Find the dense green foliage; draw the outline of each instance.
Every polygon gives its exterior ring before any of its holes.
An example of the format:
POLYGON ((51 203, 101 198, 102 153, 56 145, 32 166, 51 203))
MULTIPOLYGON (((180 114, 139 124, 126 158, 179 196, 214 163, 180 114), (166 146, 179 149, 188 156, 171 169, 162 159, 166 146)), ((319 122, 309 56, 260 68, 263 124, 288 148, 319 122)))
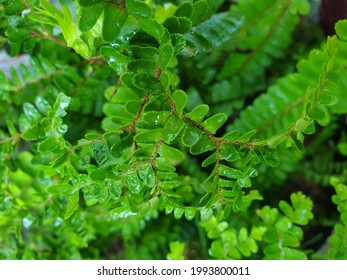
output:
POLYGON ((0 74, 0 258, 5 259, 202 259, 347 259, 346 159, 347 151, 346 119, 347 107, 347 20, 336 24, 337 35, 325 39, 316 25, 307 19, 311 3, 307 0, 240 0, 236 3, 220 0, 169 1, 157 0, 60 0, 61 7, 55 6, 47 0, 0 0, 0 42, 13 57, 26 53, 30 55, 30 64, 11 69, 10 75, 0 74), (339 211, 321 212, 315 200, 317 195, 329 198, 334 188, 336 192, 332 198, 339 211), (305 236, 313 226, 331 229, 327 235, 305 236))

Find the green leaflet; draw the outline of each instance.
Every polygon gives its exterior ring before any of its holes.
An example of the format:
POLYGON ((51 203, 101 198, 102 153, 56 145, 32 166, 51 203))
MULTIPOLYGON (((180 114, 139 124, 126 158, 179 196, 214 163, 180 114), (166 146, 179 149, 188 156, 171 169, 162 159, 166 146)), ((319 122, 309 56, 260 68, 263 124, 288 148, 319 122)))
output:
POLYGON ((120 8, 111 5, 107 5, 105 8, 104 13, 104 18, 102 34, 104 39, 109 42, 113 42, 117 40, 120 33, 127 20, 128 16, 126 12, 125 12, 120 8))
POLYGON ((214 134, 215 134, 218 129, 225 123, 227 119, 227 115, 223 114, 218 114, 211 117, 204 121, 201 125, 208 131, 214 134))
POLYGON ((161 39, 164 35, 165 32, 163 26, 156 21, 151 19, 141 19, 139 22, 141 28, 147 33, 155 38, 156 40, 161 41, 161 39))
POLYGON ((69 197, 68 202, 67 208, 64 217, 64 219, 66 219, 70 218, 77 209, 78 207, 79 197, 79 193, 77 192, 75 193, 69 197))
POLYGON ((79 27, 82 32, 86 32, 93 28, 96 23, 100 17, 104 9, 104 5, 100 4, 97 5, 89 6, 85 8, 82 8, 81 15, 79 19, 79 27))
POLYGON ((201 123, 203 119, 208 112, 209 111, 209 107, 207 105, 203 104, 202 104, 193 109, 191 112, 185 115, 194 121, 198 123, 201 123))
MULTIPOLYGON (((209 51, 212 47, 217 47, 228 41, 241 25, 243 21, 241 14, 236 11, 231 13, 223 13, 214 15, 210 18, 191 28, 191 32, 185 35, 186 39, 188 40, 191 45, 191 49, 186 47, 180 54, 187 56, 192 56, 196 54, 201 52, 205 52, 209 51)), ((185 30, 180 30, 183 34, 188 32, 188 28, 184 29, 185 30), (184 33, 181 31, 185 31, 184 33)))
POLYGON ((111 47, 106 46, 101 49, 101 53, 105 60, 108 61, 109 66, 113 69, 119 74, 121 75, 122 74, 127 70, 127 66, 130 61, 130 58, 126 56, 121 54, 113 48, 111 47))
POLYGON ((58 4, 45 0, 2 0, 0 6, 0 45, 4 47, 1 54, 7 60, 21 60, 0 73, 0 217, 1 236, 0 259, 88 258, 135 259, 309 259, 317 258, 346 259, 346 201, 345 180, 347 141, 345 115, 347 111, 346 82, 347 40, 345 20, 336 24, 337 35, 325 40, 306 17, 312 1, 252 0, 227 1, 219 0, 170 1, 114 0, 58 0, 58 4), (325 222, 334 225, 334 231, 328 239, 330 247, 326 255, 317 255, 316 247, 325 242, 318 236, 313 239, 304 235, 311 226, 325 226, 325 222), (336 192, 332 199, 341 215, 334 220, 330 218, 329 197, 320 194, 319 186, 327 186, 330 178, 336 192), (289 182, 297 190, 287 201, 278 201, 278 190, 289 182), (52 239, 64 240, 60 249, 52 239), (316 218, 312 211, 325 208, 316 218), (118 250, 107 250, 112 241, 118 250), (305 24, 298 24, 300 16, 305 24), (321 49, 311 50, 313 45, 321 49))
POLYGON ((184 158, 184 154, 182 152, 175 148, 173 148, 162 143, 159 149, 159 154, 163 157, 171 158, 175 158, 179 159, 184 158))
POLYGON ((341 39, 346 40, 347 40, 347 22, 346 20, 342 20, 342 21, 337 22, 335 26, 335 28, 336 32, 341 39))
POLYGON ((163 141, 169 144, 173 142, 180 133, 184 125, 182 120, 179 118, 175 116, 172 116, 167 122, 162 132, 163 141))
POLYGON ((143 2, 141 1, 133 0, 129 0, 127 1, 126 2, 126 9, 128 13, 128 14, 132 15, 136 17, 145 18, 150 18, 152 13, 152 12, 149 6, 143 2))

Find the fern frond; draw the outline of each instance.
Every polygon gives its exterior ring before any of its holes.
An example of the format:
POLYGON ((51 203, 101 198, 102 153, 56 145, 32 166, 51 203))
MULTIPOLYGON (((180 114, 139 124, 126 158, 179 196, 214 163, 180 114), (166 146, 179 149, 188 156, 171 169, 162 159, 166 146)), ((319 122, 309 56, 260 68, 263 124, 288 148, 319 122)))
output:
POLYGON ((316 50, 311 52, 308 60, 300 61, 298 65, 298 73, 291 74, 279 80, 276 84, 271 86, 267 93, 256 99, 252 105, 241 113, 240 118, 227 128, 229 131, 234 130, 247 131, 252 129, 256 129, 258 139, 264 139, 291 131, 296 130, 302 132, 307 129, 307 133, 313 133, 311 123, 308 119, 312 118, 323 124, 327 124, 329 121, 328 107, 334 110, 333 107, 337 102, 338 98, 344 99, 340 91, 332 91, 331 87, 340 88, 344 85, 339 81, 335 80, 334 77, 337 73, 345 72, 344 68, 340 66, 340 62, 333 62, 344 60, 344 55, 338 52, 341 48, 337 47, 343 42, 338 43, 336 37, 329 40, 327 46, 321 51, 316 50))
POLYGON ((340 213, 341 224, 336 224, 334 228, 335 232, 329 239, 331 246, 328 252, 328 259, 336 259, 345 260, 347 257, 347 198, 346 200, 347 194, 347 186, 341 182, 337 177, 333 177, 330 182, 335 189, 336 194, 332 198, 333 202, 337 205, 337 209, 340 213))
POLYGON ((307 258, 306 254, 299 250, 294 249, 300 247, 300 241, 303 237, 303 230, 297 225, 306 225, 313 217, 312 211, 313 205, 311 200, 300 192, 294 193, 290 197, 292 205, 284 201, 280 201, 279 206, 284 215, 279 212, 277 208, 271 208, 267 205, 261 209, 257 210, 257 215, 264 221, 259 225, 265 227, 266 231, 264 235, 264 241, 267 243, 264 249, 265 259, 305 259, 307 258))
POLYGON ((299 13, 307 13, 309 8, 308 1, 301 1, 304 8, 298 8, 298 4, 294 1, 280 1, 276 0, 262 1, 244 0, 238 2, 238 7, 245 18, 245 23, 240 31, 237 35, 238 40, 235 47, 240 52, 233 52, 229 57, 218 75, 219 80, 227 79, 236 76, 240 79, 242 93, 249 94, 263 88, 265 82, 264 75, 265 71, 271 64, 273 60, 281 58, 285 54, 285 50, 290 44, 292 40, 291 36, 293 31, 299 20, 299 13))

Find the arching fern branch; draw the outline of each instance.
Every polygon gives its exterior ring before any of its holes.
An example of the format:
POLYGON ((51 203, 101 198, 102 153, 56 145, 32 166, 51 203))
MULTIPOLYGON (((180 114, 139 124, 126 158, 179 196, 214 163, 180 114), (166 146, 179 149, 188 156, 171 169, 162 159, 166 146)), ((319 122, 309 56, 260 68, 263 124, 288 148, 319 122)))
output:
POLYGON ((229 126, 228 130, 234 130, 247 131, 251 129, 257 130, 256 137, 259 139, 264 139, 278 134, 278 138, 272 138, 280 141, 296 132, 301 133, 314 133, 313 121, 315 120, 322 125, 328 124, 330 120, 330 112, 343 113, 344 109, 341 108, 340 104, 344 104, 346 98, 342 93, 345 86, 343 79, 335 77, 346 72, 345 64, 346 56, 343 50, 345 43, 335 37, 329 39, 327 44, 322 51, 312 51, 308 60, 299 62, 298 67, 298 73, 288 75, 288 76, 279 80, 278 83, 270 87, 267 93, 257 98, 249 108, 243 111, 239 119, 229 126))

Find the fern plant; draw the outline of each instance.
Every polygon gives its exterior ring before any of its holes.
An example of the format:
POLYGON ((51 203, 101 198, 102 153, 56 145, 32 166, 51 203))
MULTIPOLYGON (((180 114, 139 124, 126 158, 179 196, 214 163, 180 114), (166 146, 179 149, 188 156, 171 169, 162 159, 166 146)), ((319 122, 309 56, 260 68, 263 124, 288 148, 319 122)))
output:
MULTIPOLYGON (((10 69, 10 75, 0 72, 0 180, 0 257, 4 259, 77 259, 119 258, 138 259, 186 259, 201 258, 232 259, 305 259, 318 257, 314 249, 305 247, 305 230, 312 223, 321 225, 322 221, 316 218, 310 193, 302 194, 299 183, 292 194, 281 198, 280 186, 285 194, 287 184, 297 183, 301 175, 307 181, 315 182, 323 193, 331 175, 342 178, 345 171, 345 161, 335 157, 345 155, 345 135, 339 131, 346 126, 347 100, 346 92, 347 20, 336 24, 337 35, 320 40, 322 46, 298 61, 296 71, 294 58, 289 61, 278 75, 271 71, 296 48, 293 31, 299 27, 300 16, 307 15, 310 9, 310 1, 278 0, 257 1, 243 0, 231 4, 222 0, 167 1, 139 0, 60 0, 57 6, 46 0, 4 0, 0 2, 1 43, 11 56, 30 55, 30 64, 10 69), (315 156, 318 152, 329 160, 324 177, 318 176, 320 163, 315 156), (328 142, 333 146, 331 150, 321 151, 328 142), (306 167, 303 175, 300 166, 306 167)), ((321 258, 345 258, 345 229, 336 224, 328 254, 323 254, 321 258)), ((335 198, 344 221, 342 206, 344 193, 339 186, 335 198)))

